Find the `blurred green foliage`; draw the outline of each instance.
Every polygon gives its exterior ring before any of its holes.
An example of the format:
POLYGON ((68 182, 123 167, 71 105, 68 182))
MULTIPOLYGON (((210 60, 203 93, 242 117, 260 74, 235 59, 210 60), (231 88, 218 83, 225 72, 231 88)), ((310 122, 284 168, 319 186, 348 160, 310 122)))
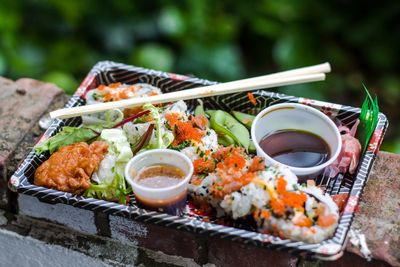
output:
POLYGON ((383 149, 400 152, 400 127, 397 123, 400 116, 396 105, 400 100, 400 5, 398 0, 365 1, 267 0, 254 1, 168 0, 138 1, 120 0, 116 1, 48 0, 39 1, 35 0, 16 1, 0 0, 0 74, 14 79, 27 76, 56 83, 70 95, 93 65, 100 60, 110 60, 184 74, 189 74, 212 80, 225 81, 328 61, 332 65, 333 73, 329 74, 326 82, 286 87, 277 89, 288 94, 308 97, 360 107, 363 99, 362 82, 378 95, 382 111, 387 114, 392 124, 383 149))

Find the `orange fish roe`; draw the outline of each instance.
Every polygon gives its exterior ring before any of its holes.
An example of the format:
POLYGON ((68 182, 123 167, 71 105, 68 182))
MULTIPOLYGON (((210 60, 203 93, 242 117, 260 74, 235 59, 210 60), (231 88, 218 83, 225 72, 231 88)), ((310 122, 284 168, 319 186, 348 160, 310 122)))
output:
MULTIPOLYGON (((220 146, 218 150, 212 153, 210 150, 205 151, 203 158, 197 159, 193 161, 195 175, 200 174, 208 174, 215 171, 218 178, 210 187, 210 194, 217 198, 222 198, 226 195, 238 190, 242 187, 257 179, 257 171, 265 169, 264 164, 260 165, 260 157, 251 162, 257 167, 253 167, 252 170, 246 168, 248 160, 243 148, 231 146, 227 147, 220 146)), ((197 177, 191 180, 192 184, 199 185, 201 184, 201 178, 197 177)), ((201 123, 205 125, 206 121, 201 118, 201 123)), ((174 122, 174 118, 170 118, 170 123, 174 122)))
POLYGON ((213 158, 219 161, 221 161, 225 159, 228 156, 235 152, 239 154, 244 154, 244 149, 241 147, 235 147, 233 145, 226 147, 222 147, 222 146, 216 151, 213 154, 213 158))
POLYGON ((301 214, 294 222, 295 225, 302 227, 311 227, 313 223, 312 224, 312 220, 303 214, 301 214))
POLYGON ((171 128, 172 130, 180 119, 181 121, 181 117, 179 113, 170 113, 166 115, 165 118, 168 122, 171 128))
POLYGON ((175 138, 172 144, 174 145, 178 145, 185 141, 192 140, 192 141, 201 142, 201 140, 205 135, 206 131, 204 131, 207 120, 204 116, 194 116, 190 117, 188 121, 183 121, 179 113, 169 113, 165 117, 174 133, 175 138))
POLYGON ((149 96, 153 96, 158 95, 158 93, 154 91, 151 92, 147 95, 149 96))
POLYGON ((112 83, 107 86, 110 88, 117 88, 121 87, 121 83, 119 82, 115 83, 112 83))
POLYGON ((227 156, 224 161, 220 162, 217 164, 217 168, 222 169, 226 169, 224 170, 230 169, 234 169, 234 171, 238 171, 236 170, 241 169, 245 166, 246 162, 246 159, 241 155, 238 152, 234 151, 231 155, 227 155, 227 156))
POLYGON ((254 96, 251 92, 248 92, 247 95, 249 99, 249 100, 254 106, 257 105, 257 102, 254 96))
POLYGON ((216 166, 215 162, 211 159, 204 159, 200 158, 193 161, 194 168, 194 172, 195 174, 208 173, 214 171, 216 166))
POLYGON ((298 193, 294 192, 290 192, 286 191, 286 187, 287 183, 285 179, 283 177, 279 177, 277 181, 277 191, 279 195, 281 195, 283 202, 288 206, 294 208, 303 209, 304 203, 305 203, 307 199, 306 195, 302 192, 298 193))
POLYGON ((261 216, 265 219, 268 219, 271 215, 271 214, 268 210, 264 210, 261 212, 261 216))
POLYGON ((113 98, 112 97, 111 93, 107 92, 106 93, 104 96, 104 100, 107 101, 105 102, 112 101, 113 98))
POLYGON ((283 216, 285 214, 286 208, 284 203, 281 199, 273 198, 275 199, 271 199, 270 204, 272 209, 274 213, 275 214, 279 216, 283 216))
POLYGON ((127 99, 129 97, 127 91, 125 90, 121 90, 123 91, 119 92, 119 98, 122 99, 127 99))
POLYGON ((249 169, 249 171, 253 171, 251 172, 257 171, 261 171, 265 169, 264 159, 258 156, 255 156, 252 161, 252 163, 249 169))
POLYGON ((97 89, 99 90, 97 91, 101 91, 100 92, 104 90, 105 88, 106 87, 102 84, 100 84, 97 89))
POLYGON ((191 179, 190 181, 191 183, 192 184, 196 186, 200 185, 202 181, 202 178, 198 175, 194 174, 191 179))
POLYGON ((202 137, 204 137, 205 133, 203 130, 196 128, 195 129, 191 123, 187 123, 181 122, 179 121, 176 126, 177 126, 175 130, 175 138, 172 145, 176 145, 180 144, 185 141, 190 140, 195 140, 193 141, 201 142, 202 137))
POLYGON ((242 187, 246 185, 257 178, 256 172, 252 172, 245 169, 246 165, 246 158, 243 149, 231 146, 229 147, 222 147, 212 154, 212 156, 215 161, 219 161, 217 164, 216 169, 219 179, 211 187, 210 192, 213 196, 218 198, 222 198, 226 195, 238 190, 242 187))
MULTIPOLYGON (((276 190, 278 194, 278 197, 272 198, 270 204, 272 209, 275 214, 279 216, 283 216, 288 208, 296 208, 302 210, 304 210, 303 206, 307 199, 306 195, 302 192, 290 192, 286 191, 286 187, 287 183, 283 177, 279 177, 277 180, 276 190)), ((306 222, 303 223, 306 224, 306 222)))

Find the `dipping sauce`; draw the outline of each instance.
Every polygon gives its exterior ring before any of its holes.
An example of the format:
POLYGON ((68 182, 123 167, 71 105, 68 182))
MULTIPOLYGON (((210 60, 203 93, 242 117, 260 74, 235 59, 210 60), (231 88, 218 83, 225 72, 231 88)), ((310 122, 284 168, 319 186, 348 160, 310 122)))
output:
POLYGON ((180 194, 172 198, 156 201, 148 199, 145 198, 138 195, 135 195, 136 200, 139 207, 150 210, 167 213, 167 214, 176 215, 178 216, 182 214, 186 206, 187 191, 185 191, 180 194))
POLYGON ((310 132, 299 130, 281 130, 265 136, 260 142, 260 146, 264 151, 266 153, 275 160, 286 165, 294 167, 304 168, 316 166, 325 163, 330 157, 330 149, 326 141, 317 135, 310 132))
POLYGON ((143 168, 138 173, 135 180, 140 185, 152 188, 163 188, 173 186, 177 184, 185 177, 185 173, 179 168, 171 165, 161 164, 159 165, 155 165, 143 168))
MULTIPOLYGON (((131 175, 135 177, 135 182, 142 186, 155 189, 160 188, 167 188, 176 185, 182 181, 186 176, 183 170, 175 166, 164 164, 159 164, 142 168, 136 175, 131 175)), ((186 205, 187 190, 183 190, 180 194, 164 199, 155 200, 146 198, 137 194, 135 195, 138 205, 146 209, 162 212, 174 215, 181 215, 186 205)))

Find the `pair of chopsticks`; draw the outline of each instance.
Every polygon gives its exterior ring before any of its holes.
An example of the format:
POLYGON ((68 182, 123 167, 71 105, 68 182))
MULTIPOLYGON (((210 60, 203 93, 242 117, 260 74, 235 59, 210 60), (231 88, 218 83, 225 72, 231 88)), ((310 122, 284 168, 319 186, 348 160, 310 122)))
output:
POLYGON ((300 68, 252 78, 245 79, 208 86, 201 87, 152 96, 134 98, 111 102, 61 109, 50 112, 50 117, 62 119, 101 112, 111 109, 132 107, 137 106, 141 106, 147 103, 151 103, 156 104, 174 102, 180 100, 186 100, 240 92, 250 91, 260 89, 290 85, 325 80, 325 73, 331 72, 330 63, 324 63, 322 64, 300 68))

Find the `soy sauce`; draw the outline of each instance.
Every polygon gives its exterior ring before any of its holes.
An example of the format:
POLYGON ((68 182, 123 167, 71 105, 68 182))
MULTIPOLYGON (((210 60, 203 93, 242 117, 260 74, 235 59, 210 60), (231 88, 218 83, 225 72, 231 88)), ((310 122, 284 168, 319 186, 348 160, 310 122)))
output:
POLYGON ((289 166, 303 168, 316 166, 322 164, 328 160, 330 156, 330 150, 328 144, 320 137, 310 132, 290 129, 291 130, 281 130, 265 136, 260 142, 260 147, 271 157, 275 160, 289 166))

